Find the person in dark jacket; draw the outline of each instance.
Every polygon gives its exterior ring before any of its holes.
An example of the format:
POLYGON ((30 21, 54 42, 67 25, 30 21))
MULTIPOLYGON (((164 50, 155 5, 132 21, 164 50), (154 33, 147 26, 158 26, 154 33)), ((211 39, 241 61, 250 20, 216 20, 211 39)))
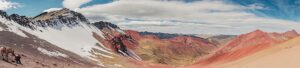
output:
POLYGON ((22 64, 21 61, 21 56, 22 55, 18 54, 15 56, 15 60, 17 64, 22 64))

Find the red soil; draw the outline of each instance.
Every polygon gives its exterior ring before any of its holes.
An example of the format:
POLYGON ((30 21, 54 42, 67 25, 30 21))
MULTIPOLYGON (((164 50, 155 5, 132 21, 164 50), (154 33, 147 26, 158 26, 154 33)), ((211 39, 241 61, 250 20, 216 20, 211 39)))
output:
MULTIPOLYGON (((183 67, 197 67, 195 68, 204 67, 209 67, 215 64, 220 64, 237 60, 238 59, 242 58, 255 53, 264 49, 272 47, 273 45, 281 43, 293 38, 294 38, 300 35, 295 31, 294 30, 285 32, 286 33, 269 33, 258 30, 245 34, 243 34, 230 41, 230 42, 221 47, 216 51, 214 53, 211 52, 217 48, 214 45, 207 41, 201 38, 197 38, 185 36, 180 36, 172 38, 165 39, 161 39, 154 35, 148 35, 142 36, 136 31, 130 30, 126 30, 125 33, 129 36, 133 38, 133 40, 123 39, 122 41, 128 48, 133 50, 134 51, 140 56, 144 54, 148 55, 152 53, 142 53, 140 52, 151 52, 156 54, 154 55, 150 55, 154 60, 156 59, 160 62, 166 63, 164 64, 160 64, 147 62, 147 60, 140 61, 134 60, 128 60, 128 62, 140 68, 140 67, 147 68, 170 68, 173 66, 169 66, 171 65, 178 64, 184 64, 182 65, 188 64, 193 62, 189 61, 191 57, 189 57, 189 58, 188 62, 182 63, 172 63, 175 62, 179 62, 178 58, 182 58, 186 61, 188 60, 183 57, 193 56, 201 59, 196 61, 196 62, 191 65, 185 66, 183 67), (155 47, 148 47, 144 48, 141 46, 148 46, 146 45, 150 44, 155 47), (141 42, 145 42, 145 40, 147 44, 140 44, 141 42), (208 55, 204 59, 203 55, 208 55), (159 60, 160 59, 165 59, 163 60, 159 60), (169 65, 165 65, 166 64, 171 64, 169 65), (155 56, 156 58, 152 57, 155 56), (145 51, 142 50, 147 50, 145 51)), ((107 40, 101 39, 99 40, 99 36, 93 36, 103 43, 106 47, 112 48, 109 41, 107 40)), ((114 33, 119 33, 117 32, 110 32, 114 34, 110 34, 111 35, 120 35, 114 33)))
POLYGON ((256 31, 245 34, 243 34, 239 36, 227 44, 219 50, 213 55, 205 59, 203 59, 194 64, 195 65, 197 66, 202 65, 200 66, 207 65, 209 66, 215 64, 220 64, 236 60, 252 54, 270 47, 272 47, 272 45, 281 43, 285 41, 296 37, 300 35, 299 34, 293 30, 281 34, 279 33, 267 33, 260 30, 256 30, 256 31))
POLYGON ((188 36, 179 36, 171 38, 163 39, 161 39, 154 35, 149 35, 141 36, 137 31, 129 30, 124 31, 139 43, 139 45, 142 49, 147 51, 142 51, 136 50, 136 52, 140 53, 137 55, 143 55, 142 58, 146 55, 146 56, 150 56, 153 58, 144 57, 146 62, 148 60, 155 63, 159 63, 166 64, 174 65, 178 66, 178 65, 182 66, 183 65, 192 63, 192 61, 199 57, 209 54, 210 52, 216 48, 213 44, 201 38, 197 38, 188 36))

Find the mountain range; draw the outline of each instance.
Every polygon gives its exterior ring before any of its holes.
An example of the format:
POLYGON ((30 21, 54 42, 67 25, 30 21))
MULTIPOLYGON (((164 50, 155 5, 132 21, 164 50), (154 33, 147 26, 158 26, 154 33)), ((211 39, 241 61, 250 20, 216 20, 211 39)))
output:
MULTIPOLYGON (((123 29, 112 23, 104 21, 95 22, 91 22, 80 13, 64 8, 65 9, 42 13, 34 17, 21 16, 17 14, 8 15, 5 11, 0 11, 0 46, 14 49, 16 54, 21 54, 23 63, 23 65, 15 65, 12 57, 10 62, 0 61, 0 66, 6 68, 84 68, 176 68, 180 67, 187 68, 221 68, 226 67, 231 68, 235 67, 239 68, 244 66, 251 68, 256 67, 252 65, 259 65, 262 67, 273 67, 269 64, 265 66, 257 63, 272 63, 274 64, 283 63, 279 60, 285 60, 282 58, 290 58, 286 56, 286 54, 298 56, 296 51, 300 49, 296 45, 300 45, 299 34, 294 30, 289 31, 282 33, 275 32, 271 33, 265 32, 259 29, 252 32, 239 35, 205 35, 201 34, 197 35, 173 34, 169 33, 141 32, 134 30, 129 30, 123 29), (276 58, 276 60, 272 60, 268 58, 276 58)), ((300 65, 284 63, 286 66, 298 66, 300 65)), ((291 58, 297 60, 295 56, 291 58)))

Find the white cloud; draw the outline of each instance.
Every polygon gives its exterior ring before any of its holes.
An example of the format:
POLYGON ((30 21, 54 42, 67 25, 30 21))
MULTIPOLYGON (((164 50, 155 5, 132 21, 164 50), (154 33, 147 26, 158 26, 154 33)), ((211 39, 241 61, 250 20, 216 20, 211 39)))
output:
POLYGON ((8 0, 0 0, 0 10, 7 10, 7 9, 20 7, 20 4, 13 2, 12 2, 8 0))
POLYGON ((81 7, 80 6, 84 4, 92 1, 93 0, 65 0, 63 1, 63 5, 65 8, 74 9, 81 7))
POLYGON ((251 9, 266 9, 268 8, 263 5, 263 4, 255 3, 247 6, 251 9))
POLYGON ((191 33, 196 34, 202 33, 225 34, 238 34, 248 32, 256 29, 260 29, 268 31, 278 31, 280 32, 292 29, 300 30, 300 24, 292 21, 282 20, 270 18, 259 17, 252 13, 246 12, 246 10, 250 10, 257 9, 263 10, 264 9, 263 5, 255 4, 248 6, 244 6, 227 3, 219 0, 209 0, 199 1, 191 3, 187 3, 175 1, 168 2, 166 1, 154 1, 146 0, 138 1, 126 0, 126 1, 122 0, 120 1, 116 1, 111 3, 105 4, 94 5, 78 9, 77 11, 81 12, 86 16, 93 21, 97 21, 102 20, 114 22, 123 28, 129 29, 133 29, 141 31, 169 32, 172 33, 191 33))
POLYGON ((50 8, 43 11, 44 12, 48 12, 60 10, 63 8, 50 8))

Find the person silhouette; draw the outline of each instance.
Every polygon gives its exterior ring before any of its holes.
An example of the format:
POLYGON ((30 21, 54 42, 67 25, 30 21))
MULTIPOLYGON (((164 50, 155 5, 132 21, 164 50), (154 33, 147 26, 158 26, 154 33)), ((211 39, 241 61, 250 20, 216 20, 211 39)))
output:
POLYGON ((19 54, 15 55, 15 60, 17 64, 22 64, 21 61, 21 56, 22 55, 19 54))

